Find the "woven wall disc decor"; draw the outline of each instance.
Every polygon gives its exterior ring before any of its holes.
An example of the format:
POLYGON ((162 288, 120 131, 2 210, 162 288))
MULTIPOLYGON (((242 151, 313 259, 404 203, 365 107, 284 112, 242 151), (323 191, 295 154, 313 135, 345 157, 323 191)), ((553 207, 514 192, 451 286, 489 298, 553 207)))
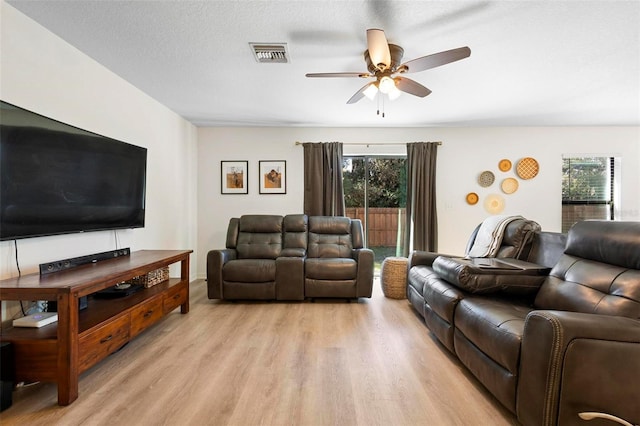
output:
POLYGON ((479 200, 478 194, 471 192, 472 193, 468 193, 466 197, 466 202, 470 205, 475 205, 479 200))
POLYGON ((517 165, 516 168, 517 175, 522 179, 526 179, 525 180, 534 178, 539 172, 539 165, 535 158, 527 157, 520 160, 517 165))
POLYGON ((494 182, 495 178, 494 174, 490 171, 484 171, 479 175, 478 179, 478 182, 480 186, 485 187, 491 186, 494 182))
POLYGON ((502 172, 506 172, 510 170, 512 166, 512 164, 510 160, 506 159, 502 159, 501 161, 500 159, 498 166, 500 171, 501 170, 502 172))
POLYGON ((517 191, 519 185, 517 180, 514 178, 507 178, 502 181, 501 186, 502 191, 506 194, 511 194, 517 191))
POLYGON ((491 214, 499 214, 504 210, 505 204, 504 198, 498 194, 490 194, 485 198, 484 205, 485 210, 491 214))

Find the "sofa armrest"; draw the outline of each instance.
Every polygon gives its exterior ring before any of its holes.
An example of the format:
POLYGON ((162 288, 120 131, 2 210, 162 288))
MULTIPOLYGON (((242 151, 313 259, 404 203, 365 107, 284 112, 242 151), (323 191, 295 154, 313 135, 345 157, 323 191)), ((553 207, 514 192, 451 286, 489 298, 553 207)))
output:
POLYGON ((222 271, 224 264, 231 260, 237 259, 237 252, 233 249, 222 249, 218 250, 212 250, 207 253, 207 279, 208 299, 219 299, 223 298, 222 289, 222 284, 223 280, 222 275, 222 271))
POLYGON ((374 254, 372 250, 367 248, 362 248, 358 249, 354 249, 351 256, 356 260, 357 264, 356 293, 356 297, 371 297, 373 285, 374 263, 374 254))
POLYGON ((540 311, 532 311, 526 319, 522 341, 516 408, 518 419, 524 425, 582 424, 579 416, 580 412, 604 412, 624 419, 635 424, 640 423, 640 385, 640 320, 622 317, 559 311, 540 311))
POLYGON ((460 258, 461 256, 450 255, 446 254, 432 252, 422 251, 415 251, 410 254, 408 265, 408 270, 412 267, 417 265, 432 266, 434 261, 438 257, 443 256, 451 258, 460 258))

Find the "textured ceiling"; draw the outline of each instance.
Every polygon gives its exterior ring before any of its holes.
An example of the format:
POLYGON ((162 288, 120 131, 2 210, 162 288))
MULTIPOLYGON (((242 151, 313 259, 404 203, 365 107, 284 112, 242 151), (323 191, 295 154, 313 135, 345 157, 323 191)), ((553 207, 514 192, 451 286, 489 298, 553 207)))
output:
POLYGON ((503 126, 640 125, 640 1, 501 1, 497 2, 427 1, 60 1, 11 0, 7 2, 197 126, 503 126), (472 54, 466 59, 410 76, 434 92, 422 99, 404 93, 398 100, 385 102, 385 118, 376 115, 377 103, 365 98, 353 106, 345 103, 366 81, 355 78, 312 79, 304 77, 307 72, 342 72, 367 70, 362 55, 366 47, 366 28, 383 28, 390 42, 404 47, 404 61, 445 50, 469 45, 472 54), (290 64, 258 64, 252 55, 249 42, 287 42, 291 58, 290 64))

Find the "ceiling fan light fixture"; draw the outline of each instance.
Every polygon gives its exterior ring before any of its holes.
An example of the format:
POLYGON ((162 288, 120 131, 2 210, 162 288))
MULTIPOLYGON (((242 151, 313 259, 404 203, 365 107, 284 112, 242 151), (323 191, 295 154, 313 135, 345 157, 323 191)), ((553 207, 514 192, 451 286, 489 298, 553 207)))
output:
POLYGON ((402 92, 394 85, 393 89, 388 93, 388 96, 391 101, 395 100, 400 96, 402 92))
POLYGON ((392 78, 388 76, 385 76, 380 79, 379 83, 379 87, 380 92, 384 94, 388 94, 395 89, 397 90, 395 86, 395 82, 392 78))
POLYGON ((376 83, 372 83, 364 90, 363 94, 370 100, 374 100, 375 97, 378 91, 378 87, 377 87, 376 83))

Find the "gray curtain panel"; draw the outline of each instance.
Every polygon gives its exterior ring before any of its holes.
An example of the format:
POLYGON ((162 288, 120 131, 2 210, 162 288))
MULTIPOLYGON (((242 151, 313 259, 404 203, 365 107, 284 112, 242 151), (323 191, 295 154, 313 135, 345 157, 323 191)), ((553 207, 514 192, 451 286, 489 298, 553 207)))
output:
POLYGON ((437 251, 437 221, 436 198, 436 174, 437 142, 407 143, 407 184, 406 229, 403 249, 405 256, 409 255, 410 250, 437 251))
POLYGON ((325 143, 303 143, 304 155, 304 213, 308 215, 339 216, 344 216, 345 209, 343 183, 342 179, 343 145, 339 142, 329 142, 325 143))

